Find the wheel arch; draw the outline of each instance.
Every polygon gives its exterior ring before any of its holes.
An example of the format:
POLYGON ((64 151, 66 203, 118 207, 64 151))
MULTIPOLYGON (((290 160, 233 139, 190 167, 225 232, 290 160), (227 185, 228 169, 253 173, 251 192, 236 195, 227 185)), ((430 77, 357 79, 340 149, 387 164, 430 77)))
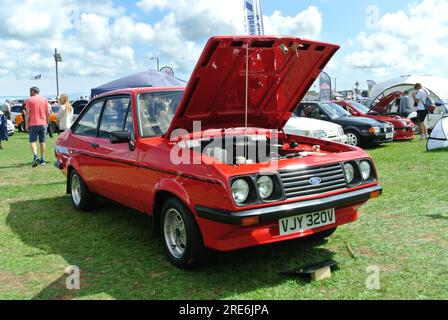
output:
POLYGON ((157 186, 157 190, 155 191, 152 203, 152 210, 153 223, 152 227, 153 231, 153 235, 157 237, 160 235, 161 213, 164 202, 169 198, 174 198, 180 201, 187 207, 194 218, 193 209, 190 198, 187 191, 184 188, 184 187, 177 182, 169 181, 161 181, 157 186))

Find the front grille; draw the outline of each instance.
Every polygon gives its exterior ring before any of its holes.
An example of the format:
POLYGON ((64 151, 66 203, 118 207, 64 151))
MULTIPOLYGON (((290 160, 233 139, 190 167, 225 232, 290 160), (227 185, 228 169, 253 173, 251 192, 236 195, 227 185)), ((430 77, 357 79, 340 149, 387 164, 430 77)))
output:
POLYGON ((287 199, 309 196, 333 191, 342 190, 347 187, 344 173, 341 164, 337 164, 335 165, 300 169, 302 170, 286 171, 280 172, 280 176, 282 181, 287 199), (313 178, 321 178, 321 183, 317 185, 312 185, 309 181, 313 178))

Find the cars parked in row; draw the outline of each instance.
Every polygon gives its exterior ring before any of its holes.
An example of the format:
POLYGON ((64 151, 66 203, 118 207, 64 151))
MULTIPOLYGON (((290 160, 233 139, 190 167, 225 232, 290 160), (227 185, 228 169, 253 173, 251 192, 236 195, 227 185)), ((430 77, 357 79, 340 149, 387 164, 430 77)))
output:
POLYGON ((312 101, 302 102, 295 112, 296 116, 323 120, 332 122, 342 126, 347 137, 347 143, 353 146, 363 147, 379 145, 383 143, 393 141, 394 135, 394 128, 392 124, 385 122, 363 117, 354 117, 340 106, 332 102, 312 101))
POLYGON ((228 251, 304 237, 327 238, 341 225, 358 220, 358 209, 370 199, 380 197, 381 189, 373 160, 364 150, 355 147, 315 138, 284 134, 282 130, 314 81, 337 50, 339 46, 291 37, 214 37, 209 40, 186 87, 124 89, 104 94, 91 100, 71 128, 60 135, 55 146, 56 165, 67 178, 67 189, 76 210, 94 210, 97 196, 102 196, 152 216, 154 233, 161 234, 166 254, 174 265, 184 268, 192 267, 204 258, 205 248, 228 251))
POLYGON ((391 123, 394 127, 394 140, 397 141, 410 140, 414 139, 414 135, 415 125, 410 119, 401 117, 396 115, 395 116, 387 114, 387 108, 385 107, 381 108, 378 104, 375 109, 371 109, 355 101, 333 101, 342 107, 347 111, 354 117, 363 117, 391 123))

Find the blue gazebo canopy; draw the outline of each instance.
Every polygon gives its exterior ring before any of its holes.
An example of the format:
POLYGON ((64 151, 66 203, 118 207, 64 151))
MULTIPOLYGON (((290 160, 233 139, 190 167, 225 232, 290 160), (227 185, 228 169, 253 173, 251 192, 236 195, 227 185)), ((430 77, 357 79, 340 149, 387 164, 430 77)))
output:
POLYGON ((128 88, 153 87, 169 87, 186 86, 186 82, 177 78, 173 77, 167 73, 151 70, 146 71, 127 76, 113 81, 91 90, 91 98, 93 98, 104 93, 116 90, 128 88))

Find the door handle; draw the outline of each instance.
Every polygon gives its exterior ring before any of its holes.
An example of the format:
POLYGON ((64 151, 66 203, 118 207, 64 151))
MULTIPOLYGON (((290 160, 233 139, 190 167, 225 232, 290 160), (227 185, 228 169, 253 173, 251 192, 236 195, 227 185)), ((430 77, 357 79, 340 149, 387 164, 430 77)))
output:
POLYGON ((97 149, 99 146, 99 144, 93 143, 92 142, 91 147, 94 147, 92 148, 97 149))

